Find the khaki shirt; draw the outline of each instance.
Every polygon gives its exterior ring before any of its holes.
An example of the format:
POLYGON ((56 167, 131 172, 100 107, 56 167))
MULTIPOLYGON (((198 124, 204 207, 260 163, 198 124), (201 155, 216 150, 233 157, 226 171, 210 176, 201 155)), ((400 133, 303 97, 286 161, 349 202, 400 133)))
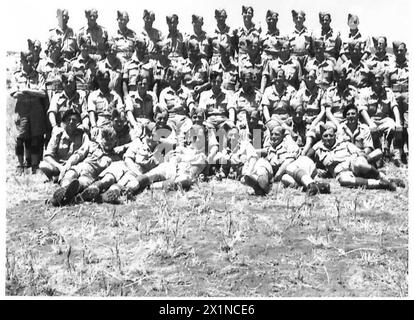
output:
POLYGON ((110 81, 108 87, 109 85, 110 90, 114 90, 115 91, 120 95, 122 94, 122 88, 123 68, 122 63, 120 60, 116 60, 116 63, 112 66, 107 58, 104 60, 102 60, 98 62, 97 68, 100 70, 104 71, 108 70, 110 74, 110 81))
POLYGON ((387 72, 389 80, 389 85, 392 90, 396 93, 403 92, 408 92, 408 81, 409 75, 408 64, 408 60, 401 64, 397 63, 398 62, 394 60, 389 66, 387 72))
POLYGON ((315 87, 313 91, 311 91, 305 86, 299 89, 294 96, 291 104, 295 107, 301 105, 304 111, 303 120, 306 124, 311 124, 321 111, 321 103, 324 92, 321 88, 315 87))
POLYGON ((209 59, 211 55, 211 49, 210 45, 209 40, 205 31, 204 31, 199 35, 194 34, 196 33, 188 34, 185 37, 185 43, 188 53, 188 44, 191 40, 195 40, 198 42, 201 54, 204 59, 209 59))
POLYGON ((234 108, 236 112, 237 120, 242 121, 246 121, 245 116, 255 110, 261 110, 261 105, 262 95, 259 90, 255 89, 252 92, 248 94, 244 92, 243 88, 240 88, 234 95, 234 99, 232 99, 233 105, 228 108, 234 108))
POLYGON ((370 130, 368 126, 368 125, 358 122, 358 124, 357 128, 353 133, 351 138, 345 131, 346 123, 347 122, 343 122, 341 125, 338 136, 339 139, 344 141, 348 141, 356 145, 359 149, 363 151, 367 148, 371 148, 372 150, 374 149, 373 144, 373 142, 370 130))
POLYGON ((111 120, 113 110, 116 109, 121 112, 125 111, 124 110, 124 106, 121 98, 115 91, 111 91, 106 95, 102 93, 100 89, 96 89, 98 90, 93 91, 89 94, 88 101, 88 105, 87 107, 88 113, 92 111, 95 112, 97 119, 97 126, 101 126, 106 123, 109 123, 111 120))
POLYGON ((88 116, 87 109, 87 104, 86 93, 83 91, 77 91, 73 97, 69 98, 63 90, 62 92, 55 94, 52 99, 49 106, 47 113, 54 113, 56 116, 56 121, 59 125, 61 122, 61 120, 65 112, 69 110, 74 110, 81 115, 82 119, 88 116))
POLYGON ((184 115, 188 116, 190 111, 190 105, 194 103, 193 97, 191 91, 187 88, 182 86, 176 91, 169 87, 163 89, 160 94, 159 101, 159 105, 161 109, 167 110, 170 115, 184 115))
POLYGON ((278 144, 275 148, 270 145, 267 149, 267 154, 266 158, 269 162, 276 173, 278 169, 286 160, 296 160, 299 155, 300 151, 299 147, 289 134, 287 134, 279 145, 278 144))
POLYGON ((79 56, 77 59, 70 62, 70 68, 76 75, 76 84, 78 90, 83 90, 90 91, 93 87, 93 80, 95 76, 97 69, 97 64, 94 59, 90 58, 86 60, 79 56))
POLYGON ((94 26, 96 27, 90 28, 89 26, 83 27, 79 30, 78 35, 78 46, 79 48, 80 39, 83 37, 90 37, 91 41, 90 53, 92 58, 98 61, 105 57, 105 44, 108 40, 108 34, 106 29, 99 25, 94 26))
POLYGON ((281 94, 278 93, 274 85, 273 85, 265 89, 261 103, 262 106, 267 106, 271 118, 276 118, 282 121, 287 120, 293 113, 292 105, 292 101, 297 91, 291 86, 286 86, 284 90, 281 94))
POLYGON ((48 156, 52 157, 56 162, 62 163, 69 159, 70 156, 84 144, 89 141, 87 134, 80 130, 74 137, 70 137, 63 128, 55 127, 52 131, 51 136, 44 155, 45 157, 48 156))
POLYGON ((124 33, 120 30, 118 29, 116 33, 111 37, 111 40, 115 43, 117 50, 117 55, 122 61, 131 58, 135 50, 134 44, 136 37, 136 33, 132 30, 126 27, 126 31, 124 33))
POLYGON ((61 52, 64 53, 69 53, 69 57, 70 56, 74 57, 78 49, 76 36, 72 28, 69 27, 68 26, 64 32, 60 27, 58 27, 49 30, 49 39, 56 38, 62 39, 61 40, 62 45, 61 52))
POLYGON ((287 61, 283 61, 279 58, 270 61, 267 66, 263 71, 263 75, 269 76, 269 82, 271 83, 276 70, 280 68, 284 70, 285 74, 285 78, 288 83, 295 88, 299 88, 299 80, 302 75, 302 70, 298 61, 295 57, 291 56, 287 61))
POLYGON ((303 27, 300 31, 295 28, 288 36, 289 40, 291 44, 292 52, 293 55, 300 56, 307 55, 310 48, 311 43, 312 39, 312 33, 305 27, 303 27))
POLYGON ((146 30, 144 29, 141 34, 148 40, 148 51, 151 55, 152 54, 155 52, 155 44, 156 44, 162 40, 163 40, 163 38, 162 34, 159 30, 155 28, 151 28, 150 30, 146 30))
POLYGON ((329 32, 323 34, 322 31, 317 34, 313 35, 315 40, 317 39, 322 40, 325 44, 325 54, 336 59, 338 58, 341 50, 342 42, 339 32, 334 32, 332 28, 328 31, 329 32))
POLYGON ((358 96, 358 92, 356 88, 351 85, 342 92, 340 92, 336 86, 331 86, 333 87, 328 88, 324 95, 322 99, 322 105, 326 108, 331 108, 331 112, 334 117, 339 121, 343 121, 343 111, 346 106, 350 104, 356 103, 358 96))
POLYGON ((359 97, 357 101, 357 105, 359 110, 366 110, 368 114, 374 121, 378 121, 383 119, 387 117, 394 118, 393 108, 398 106, 396 101, 395 96, 391 89, 385 87, 380 97, 370 88, 364 88, 360 90, 359 97))
POLYGON ((225 119, 228 119, 228 113, 229 109, 234 108, 234 106, 231 102, 230 94, 222 91, 217 95, 214 94, 213 90, 207 90, 209 91, 202 92, 200 96, 199 108, 204 110, 206 115, 206 119, 209 119, 211 117, 217 117, 225 119))
POLYGON ((139 74, 142 69, 147 70, 149 71, 151 76, 154 74, 153 69, 153 63, 147 58, 149 57, 145 57, 142 61, 138 60, 138 58, 135 53, 131 59, 125 65, 122 78, 127 83, 129 91, 130 90, 136 90, 137 82, 137 78, 139 74))
POLYGON ((325 59, 324 60, 320 62, 315 58, 310 58, 307 62, 304 68, 306 72, 307 73, 308 73, 312 70, 316 70, 316 83, 321 87, 325 88, 325 89, 332 85, 333 79, 333 73, 335 65, 334 64, 331 60, 325 59))

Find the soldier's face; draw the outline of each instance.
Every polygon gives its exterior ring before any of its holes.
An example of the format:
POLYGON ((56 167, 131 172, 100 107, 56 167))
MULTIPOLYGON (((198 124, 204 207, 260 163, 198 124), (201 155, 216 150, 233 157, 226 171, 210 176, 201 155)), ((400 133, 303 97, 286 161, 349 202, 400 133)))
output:
POLYGON ((302 26, 305 20, 305 17, 302 15, 298 14, 294 20, 294 21, 297 25, 302 26))
POLYGON ((198 21, 194 21, 193 24, 193 29, 196 30, 201 30, 202 26, 203 26, 203 22, 196 20, 198 21))
POLYGON ((99 88, 103 91, 104 91, 108 90, 108 86, 110 82, 110 78, 106 76, 104 77, 98 77, 97 80, 99 88))
POLYGON ((243 90, 248 91, 250 91, 252 88, 254 84, 254 82, 253 75, 249 74, 242 76, 242 86, 243 90))
POLYGON ((120 29, 126 28, 127 24, 128 24, 129 20, 128 18, 124 16, 120 16, 118 19, 118 25, 120 29))
POLYGON ((396 53, 396 56, 400 58, 405 57, 406 53, 406 47, 402 44, 400 45, 399 45, 397 49, 395 55, 396 53))
POLYGON ((238 130, 234 129, 235 130, 230 130, 228 134, 228 138, 230 143, 234 146, 237 142, 238 143, 240 135, 239 134, 238 130))
POLYGON ((250 22, 252 20, 253 14, 252 10, 251 9, 247 9, 247 10, 243 12, 243 20, 247 22, 250 22))
POLYGON ((174 72, 171 76, 170 79, 170 86, 173 87, 178 87, 181 83, 181 78, 182 78, 180 74, 174 72))
POLYGON ((116 139, 111 140, 111 139, 102 138, 101 142, 101 146, 105 152, 111 152, 114 148, 115 147, 117 142, 116 139))
POLYGON ((352 48, 350 53, 352 54, 350 55, 356 58, 358 58, 362 56, 362 51, 360 46, 359 45, 355 45, 354 48, 352 48))
POLYGON ((98 16, 99 15, 95 12, 91 12, 87 17, 88 23, 93 24, 95 24, 97 20, 98 16))
POLYGON ((334 129, 330 128, 326 130, 325 131, 322 135, 322 142, 325 147, 330 148, 335 144, 336 140, 336 135, 334 129))
POLYGON ((148 89, 148 79, 145 77, 141 79, 137 82, 139 92, 140 91, 147 91, 148 89))
POLYGON ((122 131, 125 128, 126 124, 126 120, 121 117, 118 117, 112 120, 112 125, 115 131, 118 132, 122 131))
POLYGON ((327 15, 326 15, 322 18, 321 23, 322 27, 329 27, 331 22, 331 20, 329 16, 327 15))
POLYGON ((166 126, 168 117, 166 114, 162 113, 158 113, 155 119, 155 123, 157 128, 161 128, 166 126))
POLYGON ((373 85, 374 89, 378 90, 382 88, 383 86, 383 84, 384 78, 382 74, 376 74, 374 78, 374 80, 373 85))
POLYGON ((65 131, 69 134, 72 134, 76 132, 77 128, 80 123, 80 117, 77 115, 71 115, 66 117, 64 123, 63 121, 65 131))
POLYGON ((283 71, 278 71, 275 76, 274 80, 274 84, 277 86, 282 86, 284 84, 285 80, 285 75, 283 71))
POLYGON ((62 84, 64 91, 67 92, 71 93, 75 91, 76 89, 76 82, 75 78, 71 78, 66 81, 63 81, 62 84))
POLYGON ((69 15, 67 13, 63 13, 61 19, 62 19, 62 23, 65 24, 67 24, 69 19, 69 15))
POLYGON ((218 24, 224 24, 226 22, 227 16, 223 14, 219 14, 219 15, 215 17, 218 24))
POLYGON ((384 38, 379 38, 378 40, 377 47, 377 51, 382 53, 386 51, 386 42, 384 38))
POLYGON ((177 20, 173 20, 167 23, 168 25, 169 31, 173 31, 177 30, 178 22, 177 20))
POLYGON ((191 119, 193 124, 198 125, 202 125, 203 123, 204 118, 202 113, 200 112, 201 113, 196 113, 192 115, 191 119))
POLYGON ((223 81, 222 78, 222 76, 216 76, 215 78, 211 79, 211 83, 212 87, 213 90, 217 90, 220 89, 221 86, 223 81))
POLYGON ((305 77, 305 82, 307 86, 312 86, 314 85, 316 80, 316 76, 315 72, 311 71, 313 72, 311 72, 307 75, 305 77))
POLYGON ((279 145, 283 140, 284 136, 284 130, 280 127, 276 127, 271 131, 271 135, 270 140, 273 147, 275 147, 279 145))
POLYGON ((266 21, 268 25, 268 26, 272 26, 276 25, 277 21, 277 19, 276 18, 272 16, 268 16, 266 19, 266 21))
POLYGON ((350 109, 346 114, 346 118, 347 122, 352 124, 356 122, 357 122, 357 110, 355 109, 350 109))

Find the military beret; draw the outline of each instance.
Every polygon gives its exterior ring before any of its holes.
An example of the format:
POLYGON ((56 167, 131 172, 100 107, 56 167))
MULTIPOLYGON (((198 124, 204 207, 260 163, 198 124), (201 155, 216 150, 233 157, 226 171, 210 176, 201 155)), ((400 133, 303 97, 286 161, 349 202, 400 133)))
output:
POLYGON ((215 16, 216 18, 222 16, 227 17, 227 14, 225 9, 216 9, 215 12, 215 16))
POLYGON ((271 17, 275 19, 278 19, 278 14, 277 12, 272 10, 268 10, 266 14, 266 18, 271 17))
POLYGON ((153 11, 149 11, 145 9, 144 8, 143 15, 144 19, 145 17, 149 17, 153 20, 155 20, 155 13, 153 11))
POLYGON ((177 15, 175 14, 171 14, 173 15, 166 16, 166 20, 168 24, 172 23, 176 21, 178 23, 179 20, 177 15))
POLYGON ((202 24, 203 22, 203 18, 204 17, 193 14, 192 17, 192 23, 196 23, 197 22, 202 24))

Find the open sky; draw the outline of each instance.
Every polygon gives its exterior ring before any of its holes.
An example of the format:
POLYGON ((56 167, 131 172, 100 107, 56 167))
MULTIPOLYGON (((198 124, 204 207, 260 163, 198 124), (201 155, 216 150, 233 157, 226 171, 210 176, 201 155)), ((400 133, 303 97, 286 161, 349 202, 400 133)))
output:
POLYGON ((289 31, 293 28, 291 9, 303 9, 307 15, 306 25, 312 30, 316 30, 320 28, 318 17, 318 11, 329 11, 332 16, 332 27, 342 33, 348 33, 347 18, 348 13, 353 13, 358 15, 360 19, 360 29, 363 34, 374 35, 385 35, 391 40, 402 40, 408 42, 410 34, 410 0, 335 0, 302 0, 280 1, 258 0, 215 0, 201 1, 179 0, 152 0, 147 2, 126 0, 109 1, 104 3, 98 0, 53 0, 14 0, 1 3, 3 13, 2 26, 3 37, 6 50, 21 50, 26 48, 26 38, 40 39, 44 43, 49 29, 56 25, 56 8, 68 8, 70 16, 69 25, 76 31, 86 24, 84 9, 94 7, 98 9, 99 13, 98 23, 106 27, 110 34, 116 31, 117 26, 116 15, 116 10, 127 10, 130 16, 129 27, 137 32, 143 28, 142 13, 144 9, 154 10, 156 17, 154 26, 166 32, 167 28, 165 18, 167 14, 177 13, 180 19, 179 28, 183 31, 191 31, 191 14, 198 14, 204 16, 204 29, 212 32, 215 26, 214 9, 219 8, 226 8, 228 16, 228 24, 233 28, 242 26, 241 5, 252 5, 255 10, 254 20, 266 30, 265 14, 268 9, 276 10, 279 14, 279 21, 278 26, 282 33, 289 31))

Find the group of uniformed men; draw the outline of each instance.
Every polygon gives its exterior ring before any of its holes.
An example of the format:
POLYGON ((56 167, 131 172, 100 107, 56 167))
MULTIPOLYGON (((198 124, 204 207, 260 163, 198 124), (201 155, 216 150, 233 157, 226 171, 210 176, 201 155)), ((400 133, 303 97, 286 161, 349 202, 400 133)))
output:
POLYGON ((319 14, 321 30, 312 32, 305 27, 305 12, 292 10, 294 27, 291 33, 280 32, 277 26, 278 13, 269 9, 266 14, 267 31, 263 31, 252 21, 254 8, 242 6, 243 26, 232 31, 226 23, 227 14, 224 9, 215 10, 217 25, 213 34, 209 35, 203 30, 203 17, 192 15, 193 33, 184 35, 178 30, 179 19, 176 14, 166 17, 169 32, 166 36, 153 27, 156 14, 145 9, 143 14, 144 30, 138 34, 128 28, 129 14, 117 11, 118 31, 111 37, 99 23, 97 9, 85 10, 87 25, 76 34, 68 25, 69 15, 67 10, 57 9, 58 27, 51 30, 44 52, 47 57, 41 58, 41 42, 28 40, 29 50, 21 52, 21 69, 14 74, 11 96, 16 98, 15 120, 18 131, 16 146, 19 175, 29 168, 35 173, 40 169, 49 179, 60 183, 50 202, 55 205, 67 204, 74 200, 116 202, 123 193, 132 197, 156 181, 163 181, 165 189, 188 188, 198 179, 232 177, 253 188, 255 193, 262 195, 269 193, 273 182, 282 182, 284 186, 301 187, 310 195, 330 192, 330 185, 318 178, 336 177, 341 186, 389 189, 393 191, 404 184, 397 179, 388 179, 378 169, 390 159, 398 166, 407 161, 408 64, 406 43, 396 41, 392 42, 393 54, 387 53, 387 38, 362 36, 358 28, 359 20, 356 15, 348 14, 349 35, 342 36, 331 28, 331 14, 324 12, 319 14))

